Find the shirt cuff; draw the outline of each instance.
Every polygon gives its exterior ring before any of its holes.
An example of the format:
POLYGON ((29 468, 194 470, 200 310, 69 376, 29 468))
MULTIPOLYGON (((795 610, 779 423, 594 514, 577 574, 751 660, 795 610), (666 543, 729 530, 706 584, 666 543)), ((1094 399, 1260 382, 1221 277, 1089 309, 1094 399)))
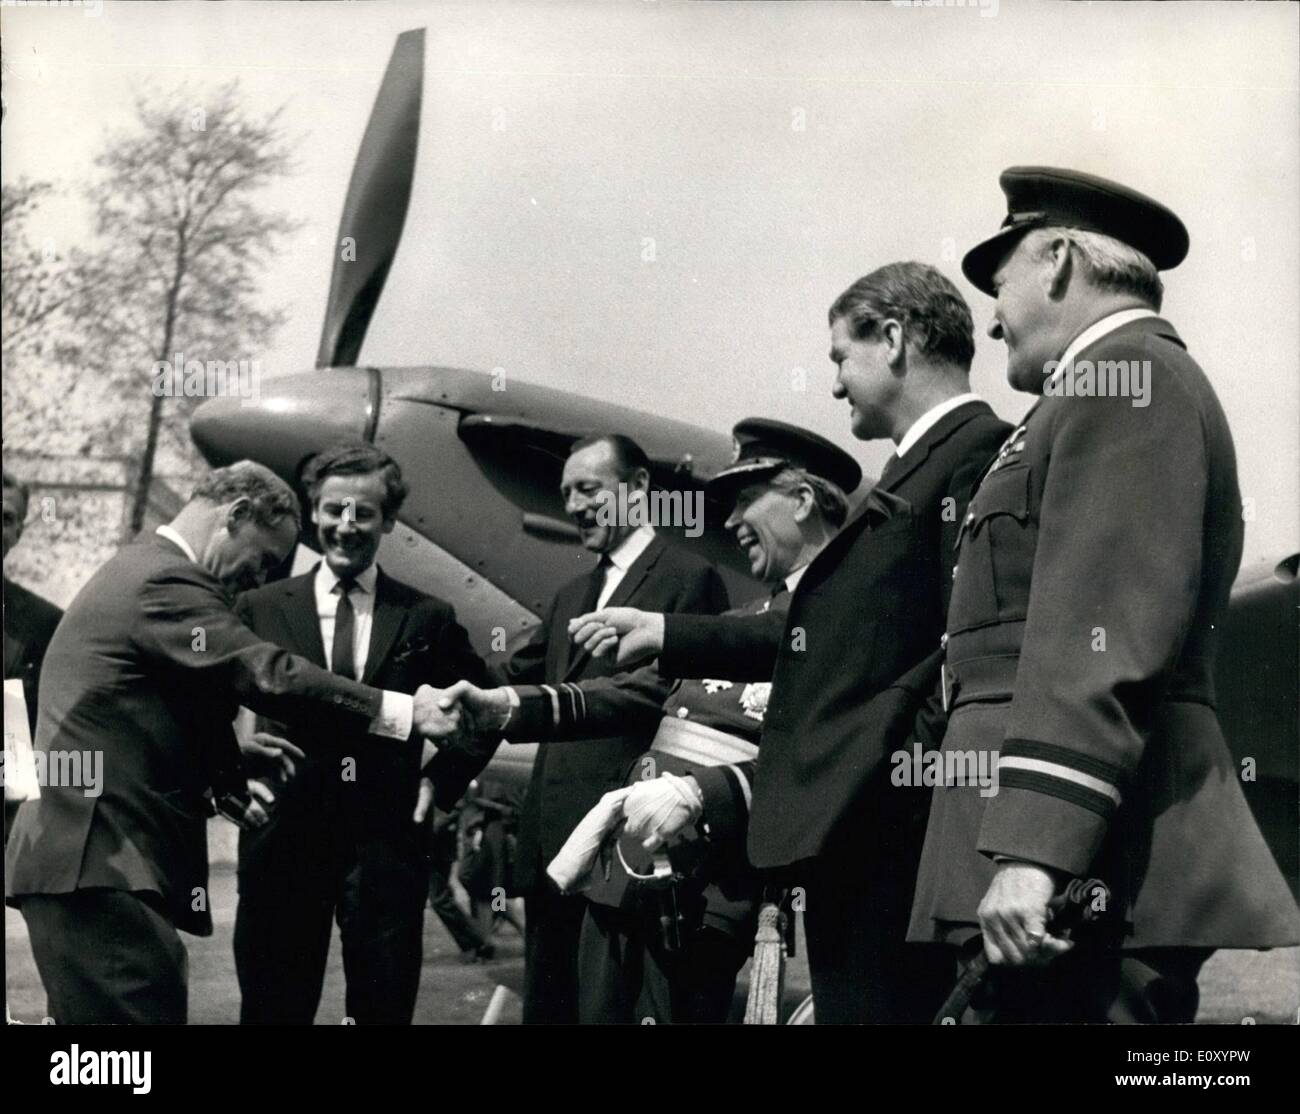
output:
POLYGON ((379 713, 369 723, 369 733, 383 737, 405 740, 410 737, 413 725, 413 699, 411 695, 383 689, 379 713))

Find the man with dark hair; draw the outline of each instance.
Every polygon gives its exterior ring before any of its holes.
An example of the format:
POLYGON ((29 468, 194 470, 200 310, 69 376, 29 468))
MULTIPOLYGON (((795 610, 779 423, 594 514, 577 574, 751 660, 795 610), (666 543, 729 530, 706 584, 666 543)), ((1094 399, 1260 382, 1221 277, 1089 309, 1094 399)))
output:
MULTIPOLYGON (((63 613, 58 607, 5 576, 3 580, 3 622, 4 680, 21 679, 31 735, 35 738, 40 672, 46 650, 63 613)), ((5 470, 3 476, 3 554, 5 558, 23 535, 29 502, 27 486, 5 470)), ((5 809, 5 840, 20 802, 10 800, 6 794, 5 809)))
MULTIPOLYGON (((544 618, 528 641, 498 673, 502 683, 548 685, 617 673, 611 661, 595 659, 570 644, 568 620, 598 606, 639 606, 656 610, 716 613, 727 608, 726 590, 714 567, 665 541, 650 525, 633 526, 603 512, 613 505, 629 506, 648 497, 650 476, 645 452, 627 437, 605 434, 576 441, 562 471, 561 493, 566 510, 576 524, 584 547, 600 557, 594 570, 576 577, 557 592, 544 618)), ((602 739, 550 744, 540 749, 521 812, 513 886, 526 900, 524 1023, 577 1023, 579 939, 587 904, 583 897, 560 895, 546 877, 545 868, 578 823, 606 791, 621 786, 634 761, 648 747, 653 730, 643 725, 602 739)))
POLYGON ((1019 390, 1041 395, 979 483, 962 524, 957 575, 945 634, 950 718, 943 751, 991 753, 998 764, 997 794, 951 784, 936 789, 921 861, 910 938, 983 949, 994 969, 987 995, 965 1020, 1190 1023, 1196 1017, 1198 968, 1215 948, 1284 948, 1300 941, 1297 906, 1248 808, 1214 709, 1214 651, 1242 551, 1243 525, 1232 436, 1214 390, 1172 326, 1157 315, 1162 292, 1158 271, 1180 265, 1190 247, 1187 229, 1169 208, 1122 185, 1070 170, 1016 166, 1000 176, 1008 213, 1001 230, 965 255, 963 272, 996 302, 988 335, 1007 344, 1007 378, 1019 390), (1092 876, 1110 887, 1105 916, 1089 936, 1067 941, 1050 921, 1049 903, 1070 879, 1092 876))
POLYGON ((42 786, 41 797, 20 809, 6 852, 6 897, 21 909, 56 1023, 185 1023, 187 1008, 186 952, 176 930, 210 935, 206 822, 213 810, 208 793, 242 823, 264 823, 271 795, 264 786, 244 780, 231 723, 239 703, 302 729, 304 739, 343 729, 366 736, 365 749, 399 748, 414 730, 423 739, 448 722, 427 685, 410 695, 383 690, 329 672, 260 639, 235 617, 232 590, 257 584, 290 553, 298 537, 299 505, 289 486, 262 465, 245 461, 212 472, 170 524, 158 528, 156 537, 125 546, 92 577, 73 601, 49 645, 43 671, 35 751, 73 771, 91 765, 98 777, 42 786))
MULTIPOLYGON (((333 922, 339 923, 346 983, 346 1013, 358 1023, 410 1024, 415 1009, 422 954, 423 910, 427 894, 429 822, 415 819, 421 750, 416 739, 381 750, 369 745, 354 724, 341 723, 311 737, 262 722, 260 729, 307 750, 291 779, 277 789, 278 805, 268 825, 240 834, 239 891, 233 943, 241 991, 242 1024, 311 1024, 320 1000, 333 922)), ((382 450, 366 443, 342 445, 318 454, 303 473, 322 561, 309 572, 243 594, 235 610, 255 633, 338 675, 391 691, 413 692, 423 683, 446 686, 458 679, 487 680, 487 671, 449 605, 391 578, 375 563, 383 536, 392 531, 407 490, 398 464, 382 450)), ((442 755, 434 803, 449 811, 471 779, 453 769, 451 755, 442 755)))
MULTIPOLYGON (((624 813, 632 826, 638 817, 680 814, 683 828, 695 827, 697 838, 681 842, 664 854, 632 837, 620 840, 608 875, 582 889, 589 901, 580 941, 579 1020, 584 1023, 674 1022, 723 1023, 731 1012, 737 975, 752 949, 760 887, 744 857, 745 805, 771 685, 712 680, 672 680, 651 664, 631 672, 550 686, 519 686, 483 691, 462 683, 443 695, 468 707, 477 728, 542 741, 582 739, 636 723, 655 730, 650 749, 632 766, 619 813, 607 810, 608 796, 596 808, 611 823, 624 813), (669 884, 644 879, 664 857, 683 876, 669 884), (666 929, 661 920, 666 911, 678 919, 666 929)), ((706 485, 709 494, 730 510, 724 523, 771 594, 728 614, 784 614, 790 594, 809 565, 847 519, 847 495, 861 480, 861 468, 848 454, 814 433, 777 421, 753 417, 735 425, 736 459, 706 485)), ((585 880, 579 866, 568 879, 553 864, 548 871, 576 892, 585 880)))
MULTIPOLYGON (((836 300, 830 311, 834 396, 849 401, 852 432, 862 441, 889 437, 897 447, 873 493, 875 514, 857 513, 812 562, 793 593, 787 616, 723 617, 659 616, 612 608, 575 620, 575 638, 594 648, 618 634, 621 660, 657 652, 665 675, 772 682, 771 698, 755 765, 747 844, 750 863, 802 891, 813 993, 818 1023, 928 1021, 952 977, 940 955, 903 943, 928 799, 923 789, 891 784, 891 754, 909 746, 916 731, 930 744, 940 729, 931 697, 938 690, 940 642, 951 583, 951 550, 975 479, 1009 429, 968 387, 974 323, 964 301, 949 279, 925 264, 895 262, 858 280, 836 300)), ((629 824, 647 837, 677 837, 684 818, 679 814, 662 823, 629 824)))

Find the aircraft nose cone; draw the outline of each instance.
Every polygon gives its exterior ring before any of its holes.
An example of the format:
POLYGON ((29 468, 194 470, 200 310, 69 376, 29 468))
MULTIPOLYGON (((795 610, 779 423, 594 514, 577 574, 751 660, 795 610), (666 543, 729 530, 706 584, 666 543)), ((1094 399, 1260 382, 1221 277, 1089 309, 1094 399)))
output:
POLYGON ((378 373, 365 369, 343 368, 277 376, 262 381, 254 398, 223 396, 204 401, 195 412, 191 424, 191 437, 208 462, 217 468, 245 458, 260 461, 292 483, 304 459, 339 441, 364 439, 371 432, 379 395, 378 373))

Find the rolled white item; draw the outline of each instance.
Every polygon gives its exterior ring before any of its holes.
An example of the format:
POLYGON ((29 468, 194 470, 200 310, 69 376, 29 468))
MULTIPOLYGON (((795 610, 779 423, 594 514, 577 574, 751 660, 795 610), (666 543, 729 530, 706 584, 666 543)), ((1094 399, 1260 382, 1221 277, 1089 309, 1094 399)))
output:
POLYGON ((576 827, 547 868, 547 874, 564 894, 576 893, 587 886, 601 847, 622 821, 624 800, 631 791, 631 786, 606 793, 576 827))
POLYGON ((702 795, 686 780, 665 770, 658 778, 639 782, 636 788, 635 800, 626 807, 628 834, 643 840, 652 836, 664 838, 663 827, 681 809, 685 809, 684 823, 680 823, 669 835, 676 835, 683 825, 698 819, 703 809, 702 795))

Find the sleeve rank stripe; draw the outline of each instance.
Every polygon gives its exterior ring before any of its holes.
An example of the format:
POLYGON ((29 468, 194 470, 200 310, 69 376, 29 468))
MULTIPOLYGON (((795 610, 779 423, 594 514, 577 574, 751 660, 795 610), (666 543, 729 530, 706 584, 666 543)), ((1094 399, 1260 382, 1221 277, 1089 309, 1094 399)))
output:
POLYGON ((999 787, 1021 789, 1035 792, 1060 799, 1091 811, 1104 818, 1109 818, 1115 811, 1118 795, 1103 794, 1073 781, 1022 768, 1004 769, 1004 765, 1000 762, 998 779, 999 787))
POLYGON ((1094 756, 1055 744, 1029 739, 1007 738, 1000 751, 1003 757, 1013 756, 1019 758, 1034 759, 1070 769, 1112 785, 1120 785, 1124 779, 1126 771, 1122 767, 1094 756))

